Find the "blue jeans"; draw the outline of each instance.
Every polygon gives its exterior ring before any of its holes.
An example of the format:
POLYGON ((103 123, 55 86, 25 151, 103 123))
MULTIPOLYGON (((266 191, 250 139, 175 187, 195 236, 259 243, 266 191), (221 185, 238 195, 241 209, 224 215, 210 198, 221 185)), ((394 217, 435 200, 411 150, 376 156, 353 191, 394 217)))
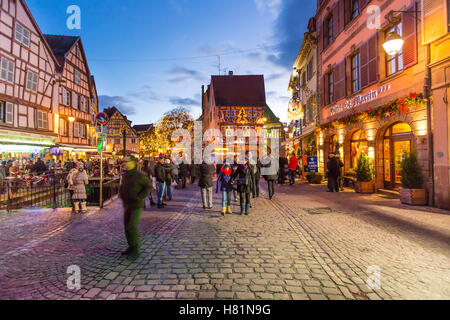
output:
POLYGON ((223 190, 222 193, 222 207, 232 206, 231 205, 231 195, 232 191, 223 190))
POLYGON ((169 198, 170 200, 172 197, 172 186, 170 185, 171 186, 166 185, 167 191, 167 195, 169 198))
POLYGON ((165 183, 159 182, 157 182, 157 189, 158 189, 157 193, 158 201, 158 205, 162 205, 163 201, 163 198, 165 187, 166 186, 165 183))

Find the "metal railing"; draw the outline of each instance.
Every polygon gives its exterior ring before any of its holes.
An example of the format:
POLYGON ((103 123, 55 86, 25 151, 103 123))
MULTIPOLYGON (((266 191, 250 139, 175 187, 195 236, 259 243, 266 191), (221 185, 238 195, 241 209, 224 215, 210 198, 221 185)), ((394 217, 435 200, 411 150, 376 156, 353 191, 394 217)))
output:
MULTIPOLYGON (((13 210, 31 208, 58 208, 71 207, 72 203, 70 194, 67 188, 66 180, 68 172, 62 172, 60 173, 48 173, 44 175, 36 176, 31 176, 20 175, 16 177, 8 177, 0 181, 0 210, 13 210)), ((100 178, 89 178, 89 183, 86 187, 87 199, 88 206, 99 206, 100 184, 100 178)), ((110 199, 118 193, 120 182, 119 177, 108 177, 103 180, 103 198, 105 202, 110 199)))

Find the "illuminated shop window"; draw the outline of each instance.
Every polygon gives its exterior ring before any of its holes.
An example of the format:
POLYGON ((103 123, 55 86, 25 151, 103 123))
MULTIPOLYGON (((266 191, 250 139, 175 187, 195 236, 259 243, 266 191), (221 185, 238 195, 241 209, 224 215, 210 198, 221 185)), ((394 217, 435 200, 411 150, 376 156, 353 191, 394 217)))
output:
POLYGON ((355 168, 357 167, 357 163, 359 158, 362 154, 367 155, 369 154, 368 141, 366 136, 362 130, 357 130, 353 135, 351 141, 351 168, 355 168))

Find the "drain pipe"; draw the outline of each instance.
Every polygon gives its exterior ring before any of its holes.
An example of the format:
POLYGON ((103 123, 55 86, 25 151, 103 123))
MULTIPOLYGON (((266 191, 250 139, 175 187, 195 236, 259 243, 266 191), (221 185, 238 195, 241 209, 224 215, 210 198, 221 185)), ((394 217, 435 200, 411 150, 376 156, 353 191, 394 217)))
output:
POLYGON ((434 200, 435 189, 434 188, 434 151, 433 138, 432 121, 431 100, 431 96, 432 76, 431 69, 430 65, 431 61, 430 44, 426 44, 426 70, 424 88, 424 98, 426 102, 427 116, 427 127, 428 159, 429 181, 429 200, 428 202, 430 206, 434 206, 435 201, 434 200))

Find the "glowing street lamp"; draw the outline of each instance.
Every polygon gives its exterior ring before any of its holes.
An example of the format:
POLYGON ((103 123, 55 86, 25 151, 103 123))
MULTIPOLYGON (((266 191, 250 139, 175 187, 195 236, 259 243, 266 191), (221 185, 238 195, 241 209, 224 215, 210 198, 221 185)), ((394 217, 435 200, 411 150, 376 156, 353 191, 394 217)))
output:
POLYGON ((68 120, 73 123, 75 121, 75 117, 68 117, 68 120))
POLYGON ((389 32, 383 45, 383 47, 388 55, 393 56, 397 55, 402 49, 404 42, 404 41, 401 37, 397 32, 398 31, 392 31, 390 32, 389 32))

